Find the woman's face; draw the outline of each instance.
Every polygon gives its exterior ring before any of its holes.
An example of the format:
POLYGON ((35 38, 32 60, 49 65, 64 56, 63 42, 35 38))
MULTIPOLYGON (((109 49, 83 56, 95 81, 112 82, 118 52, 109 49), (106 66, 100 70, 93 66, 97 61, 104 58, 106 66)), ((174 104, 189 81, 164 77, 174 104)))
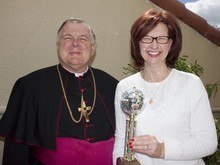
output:
POLYGON ((139 43, 141 55, 145 62, 144 66, 148 65, 149 66, 166 65, 166 58, 171 47, 172 43, 172 39, 169 39, 167 26, 163 23, 159 23, 157 26, 144 37, 142 39, 139 43))

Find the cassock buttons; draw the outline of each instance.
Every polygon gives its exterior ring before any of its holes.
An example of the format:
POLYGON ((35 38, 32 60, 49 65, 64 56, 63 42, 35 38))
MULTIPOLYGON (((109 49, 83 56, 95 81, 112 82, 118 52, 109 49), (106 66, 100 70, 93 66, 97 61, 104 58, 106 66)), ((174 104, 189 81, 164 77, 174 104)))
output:
POLYGON ((86 138, 86 141, 90 142, 94 140, 94 138, 86 138))
POLYGON ((86 123, 85 126, 86 128, 93 127, 93 124, 86 123))

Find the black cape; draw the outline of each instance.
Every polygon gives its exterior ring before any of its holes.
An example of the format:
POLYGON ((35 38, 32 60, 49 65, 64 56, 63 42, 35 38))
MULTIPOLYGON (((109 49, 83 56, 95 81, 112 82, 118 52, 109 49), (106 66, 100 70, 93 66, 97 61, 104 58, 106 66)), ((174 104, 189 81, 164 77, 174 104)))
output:
MULTIPOLYGON (((12 90, 5 113, 0 121, 0 136, 5 137, 11 140, 24 143, 30 145, 43 147, 49 149, 55 149, 56 143, 56 139, 58 128, 58 124, 63 101, 63 94, 56 66, 52 66, 31 73, 17 80, 12 90)), ((103 96, 104 100, 111 110, 115 108, 113 102, 108 102, 108 100, 114 100, 114 95, 116 86, 118 82, 117 80, 108 74, 98 69, 92 68, 96 81, 97 91, 103 96)), ((115 123, 115 118, 114 113, 109 113, 111 119, 113 124, 115 123)))

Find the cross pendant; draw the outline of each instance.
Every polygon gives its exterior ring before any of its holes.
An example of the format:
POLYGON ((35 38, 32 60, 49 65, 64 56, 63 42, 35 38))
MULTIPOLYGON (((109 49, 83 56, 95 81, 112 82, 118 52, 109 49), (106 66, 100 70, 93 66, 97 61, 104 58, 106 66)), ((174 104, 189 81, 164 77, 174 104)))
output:
POLYGON ((78 108, 78 111, 81 112, 84 117, 87 123, 88 122, 90 121, 89 118, 89 114, 88 114, 91 109, 91 107, 90 106, 86 106, 86 104, 83 97, 83 93, 81 96, 81 107, 78 108))

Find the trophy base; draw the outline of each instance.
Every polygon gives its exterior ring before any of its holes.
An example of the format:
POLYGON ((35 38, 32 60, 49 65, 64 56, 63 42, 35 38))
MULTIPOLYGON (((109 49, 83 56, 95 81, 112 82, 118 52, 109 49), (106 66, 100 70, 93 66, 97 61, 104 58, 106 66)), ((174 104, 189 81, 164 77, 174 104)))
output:
POLYGON ((120 157, 118 158, 117 159, 117 163, 115 164, 120 165, 141 165, 136 158, 134 160, 130 161, 123 159, 125 158, 120 157))

